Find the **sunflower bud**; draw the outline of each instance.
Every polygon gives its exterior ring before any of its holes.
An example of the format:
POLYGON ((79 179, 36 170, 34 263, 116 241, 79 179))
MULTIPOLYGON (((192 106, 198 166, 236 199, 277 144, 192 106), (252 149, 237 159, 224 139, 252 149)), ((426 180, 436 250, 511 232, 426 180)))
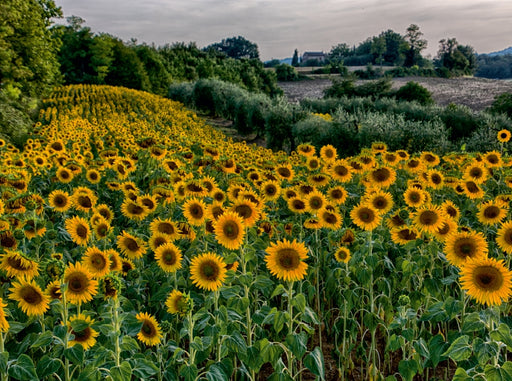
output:
POLYGON ((24 205, 27 210, 30 211, 35 210, 37 207, 37 203, 33 200, 27 200, 24 205))
POLYGON ((16 229, 14 232, 14 238, 17 240, 22 240, 26 237, 25 236, 23 229, 16 229))
POLYGON ((113 299, 117 298, 118 294, 121 290, 122 286, 122 281, 120 277, 116 274, 110 273, 100 280, 100 288, 104 295, 104 299, 113 298, 113 299))

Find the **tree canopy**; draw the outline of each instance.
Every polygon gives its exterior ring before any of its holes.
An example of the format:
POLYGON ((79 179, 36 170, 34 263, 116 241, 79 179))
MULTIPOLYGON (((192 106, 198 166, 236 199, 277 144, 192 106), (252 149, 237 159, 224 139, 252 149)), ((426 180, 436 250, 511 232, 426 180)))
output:
POLYGON ((259 59, 259 53, 257 44, 254 43, 241 36, 236 36, 238 37, 233 37, 224 39, 220 42, 212 44, 206 47, 205 50, 214 50, 225 54, 229 57, 237 59, 245 58, 250 59, 259 59))

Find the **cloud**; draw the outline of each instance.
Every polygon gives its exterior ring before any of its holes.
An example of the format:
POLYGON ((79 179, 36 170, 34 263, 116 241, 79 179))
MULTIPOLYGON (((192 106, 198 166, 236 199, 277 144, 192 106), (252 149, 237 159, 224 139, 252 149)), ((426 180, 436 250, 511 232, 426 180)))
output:
POLYGON ((62 6, 65 16, 76 15, 84 18, 93 31, 110 33, 127 41, 134 36, 138 41, 162 45, 166 43, 195 41, 198 46, 204 46, 227 37, 241 35, 258 44, 262 59, 290 57, 296 47, 301 52, 308 50, 321 50, 328 51, 335 45, 342 42, 354 45, 387 29, 403 34, 408 26, 413 23, 418 24, 429 44, 427 53, 436 54, 439 39, 454 37, 461 43, 472 45, 481 53, 510 47, 512 4, 509 0, 415 0, 361 0, 357 2, 345 0, 193 0, 90 0, 86 1, 68 0, 56 0, 57 5, 62 6))

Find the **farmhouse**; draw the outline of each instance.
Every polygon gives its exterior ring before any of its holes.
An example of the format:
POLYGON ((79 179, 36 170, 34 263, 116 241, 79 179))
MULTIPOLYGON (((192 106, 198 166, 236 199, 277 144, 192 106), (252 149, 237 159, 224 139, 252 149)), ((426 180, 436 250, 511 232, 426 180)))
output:
POLYGON ((304 52, 303 56, 302 57, 302 61, 303 63, 308 61, 315 60, 320 63, 323 63, 326 59, 326 54, 323 52, 304 52))

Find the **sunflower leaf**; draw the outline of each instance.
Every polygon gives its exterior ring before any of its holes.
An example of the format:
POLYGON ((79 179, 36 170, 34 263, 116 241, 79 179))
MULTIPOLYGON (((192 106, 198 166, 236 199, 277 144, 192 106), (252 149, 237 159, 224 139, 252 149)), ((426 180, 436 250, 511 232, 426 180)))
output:
POLYGON ((447 351, 445 351, 441 356, 448 356, 453 360, 457 362, 459 361, 466 360, 470 357, 472 352, 472 348, 469 344, 469 337, 466 335, 457 338, 450 346, 447 351))
POLYGON ((39 379, 43 379, 48 376, 58 371, 60 368, 62 364, 59 360, 52 358, 51 358, 47 355, 45 355, 38 361, 37 366, 37 373, 39 377, 39 379))
POLYGON ((121 366, 116 366, 110 369, 110 374, 113 380, 114 381, 127 381, 131 380, 132 370, 130 363, 126 361, 124 361, 119 365, 121 366))
POLYGON ((45 331, 44 333, 40 334, 31 346, 31 348, 38 348, 42 346, 45 346, 51 343, 52 341, 53 336, 53 332, 51 331, 45 331))
POLYGON ((78 344, 66 349, 64 352, 64 356, 71 362, 76 365, 80 364, 81 365, 83 363, 84 359, 84 351, 83 347, 79 344, 78 344))
POLYGON ((500 341, 506 344, 508 350, 512 352, 512 337, 509 326, 505 323, 501 323, 498 328, 490 333, 490 336, 492 340, 496 341, 500 341))
POLYGON ((12 377, 17 380, 33 380, 38 379, 35 366, 31 358, 25 354, 21 354, 18 358, 16 362, 9 367, 8 374, 12 377))
POLYGON ((304 360, 304 364, 306 367, 308 369, 321 380, 325 380, 325 368, 323 355, 318 346, 312 352, 308 353, 304 360))
POLYGON ((84 320, 80 319, 77 319, 70 322, 71 327, 74 332, 81 332, 85 330, 85 329, 89 327, 89 323, 84 320))

